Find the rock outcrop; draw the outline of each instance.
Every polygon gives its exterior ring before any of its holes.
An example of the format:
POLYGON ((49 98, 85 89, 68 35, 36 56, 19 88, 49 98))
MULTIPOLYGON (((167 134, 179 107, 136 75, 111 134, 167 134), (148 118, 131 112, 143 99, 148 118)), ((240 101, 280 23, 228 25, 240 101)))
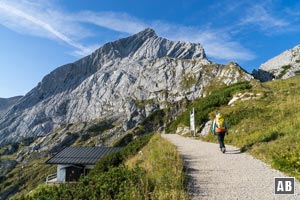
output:
POLYGON ((22 98, 22 96, 15 96, 17 97, 5 98, 0 98, 0 117, 13 105, 16 103, 17 103, 18 100, 22 98))
POLYGON ((237 64, 231 63, 226 66, 220 65, 207 60, 204 50, 201 45, 187 42, 171 41, 157 36, 153 29, 147 29, 130 37, 107 43, 90 55, 76 62, 59 67, 43 78, 40 83, 11 107, 0 119, 0 145, 19 141, 25 138, 33 138, 46 135, 55 129, 68 124, 87 122, 93 120, 108 120, 122 127, 115 133, 120 135, 135 126, 155 110, 164 108, 170 103, 178 101, 184 98, 191 99, 203 96, 203 89, 213 81, 217 81, 226 85, 252 79, 251 75, 242 70, 237 64))
POLYGON ((300 75, 300 46, 298 45, 292 49, 285 51, 279 55, 271 59, 264 63, 260 66, 259 70, 254 70, 253 72, 253 76, 258 79, 262 81, 266 81, 274 79, 284 79, 292 77, 298 75, 300 75))

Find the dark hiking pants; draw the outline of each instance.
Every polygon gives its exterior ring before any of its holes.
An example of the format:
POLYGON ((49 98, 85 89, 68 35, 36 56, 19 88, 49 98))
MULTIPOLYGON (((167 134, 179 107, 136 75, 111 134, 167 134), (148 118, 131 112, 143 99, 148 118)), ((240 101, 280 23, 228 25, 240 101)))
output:
POLYGON ((225 132, 220 132, 218 133, 217 134, 218 140, 220 148, 225 148, 224 142, 225 132))

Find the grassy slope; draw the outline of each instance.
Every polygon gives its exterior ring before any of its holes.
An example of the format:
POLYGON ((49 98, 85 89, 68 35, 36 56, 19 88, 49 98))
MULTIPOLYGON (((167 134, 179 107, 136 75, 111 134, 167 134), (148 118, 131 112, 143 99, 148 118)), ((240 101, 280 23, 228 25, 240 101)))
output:
MULTIPOLYGON (((229 134, 226 138, 225 142, 242 148, 243 151, 246 151, 258 158, 270 164, 275 168, 280 170, 291 176, 300 177, 300 113, 300 78, 292 78, 292 79, 273 81, 262 84, 256 82, 252 82, 252 88, 240 92, 243 93, 252 93, 258 98, 236 102, 234 106, 227 106, 226 103, 219 107, 215 107, 206 117, 212 116, 216 110, 220 110, 225 114, 226 118, 230 125, 229 134)), ((203 140, 217 142, 215 136, 210 135, 203 140)), ((194 101, 194 106, 198 106, 202 104, 203 100, 194 101)), ((184 120, 180 121, 175 124, 187 124, 184 120)), ((223 98, 217 95, 213 98, 223 98)), ((184 119, 182 116, 177 118, 184 119)))
POLYGON ((153 185, 153 191, 150 196, 151 199, 181 199, 183 200, 188 198, 184 188, 186 177, 183 172, 184 168, 182 160, 175 146, 163 139, 159 135, 155 135, 150 141, 148 145, 143 148, 140 153, 128 160, 127 159, 126 165, 130 168, 140 167, 145 170, 148 184, 153 185))
POLYGON ((230 129, 231 135, 227 138, 227 142, 240 147, 244 150, 248 151, 256 157, 270 164, 275 168, 295 177, 300 178, 300 135, 299 131, 300 125, 300 117, 299 113, 300 109, 300 78, 293 78, 293 79, 274 81, 263 84, 263 88, 257 88, 257 90, 265 93, 264 97, 258 100, 252 100, 241 102, 234 106, 225 108, 224 109, 228 116, 233 116, 231 121, 236 120, 232 125, 230 129))
MULTIPOLYGON (((20 163, 11 171, 7 174, 4 175, 6 175, 4 180, 0 182, 0 187, 1 191, 9 190, 12 189, 22 191, 22 193, 26 194, 27 193, 40 184, 45 182, 45 177, 50 174, 52 174, 56 172, 56 170, 55 166, 50 166, 45 164, 45 161, 49 158, 34 158, 25 163, 20 163)), ((14 159, 14 157, 11 158, 14 159)))

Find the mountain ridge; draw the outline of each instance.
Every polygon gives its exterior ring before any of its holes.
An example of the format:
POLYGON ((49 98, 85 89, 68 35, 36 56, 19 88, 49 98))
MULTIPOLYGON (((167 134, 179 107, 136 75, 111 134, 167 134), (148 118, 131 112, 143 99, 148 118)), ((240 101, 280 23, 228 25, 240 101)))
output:
POLYGON ((242 80, 251 80, 252 76, 242 71, 238 65, 231 63, 226 67, 207 60, 203 47, 199 44, 177 41, 171 41, 157 36, 153 29, 146 29, 137 34, 105 44, 93 53, 73 63, 67 64, 57 68, 44 77, 41 82, 9 109, 0 121, 0 145, 12 142, 18 142, 22 138, 27 138, 43 136, 65 124, 95 120, 109 120, 119 124, 115 134, 120 136, 135 126, 155 110, 165 108, 169 103, 176 102, 184 98, 191 99, 204 95, 204 88, 216 81, 226 85, 242 80), (140 106, 142 101, 149 101, 146 105, 140 106))

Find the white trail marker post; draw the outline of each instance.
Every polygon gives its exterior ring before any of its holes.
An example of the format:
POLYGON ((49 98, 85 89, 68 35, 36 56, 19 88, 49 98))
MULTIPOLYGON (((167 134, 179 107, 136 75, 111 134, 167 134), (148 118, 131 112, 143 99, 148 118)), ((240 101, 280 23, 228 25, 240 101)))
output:
POLYGON ((194 107, 193 109, 190 113, 190 131, 192 136, 192 131, 195 138, 196 133, 195 122, 195 114, 194 107))

